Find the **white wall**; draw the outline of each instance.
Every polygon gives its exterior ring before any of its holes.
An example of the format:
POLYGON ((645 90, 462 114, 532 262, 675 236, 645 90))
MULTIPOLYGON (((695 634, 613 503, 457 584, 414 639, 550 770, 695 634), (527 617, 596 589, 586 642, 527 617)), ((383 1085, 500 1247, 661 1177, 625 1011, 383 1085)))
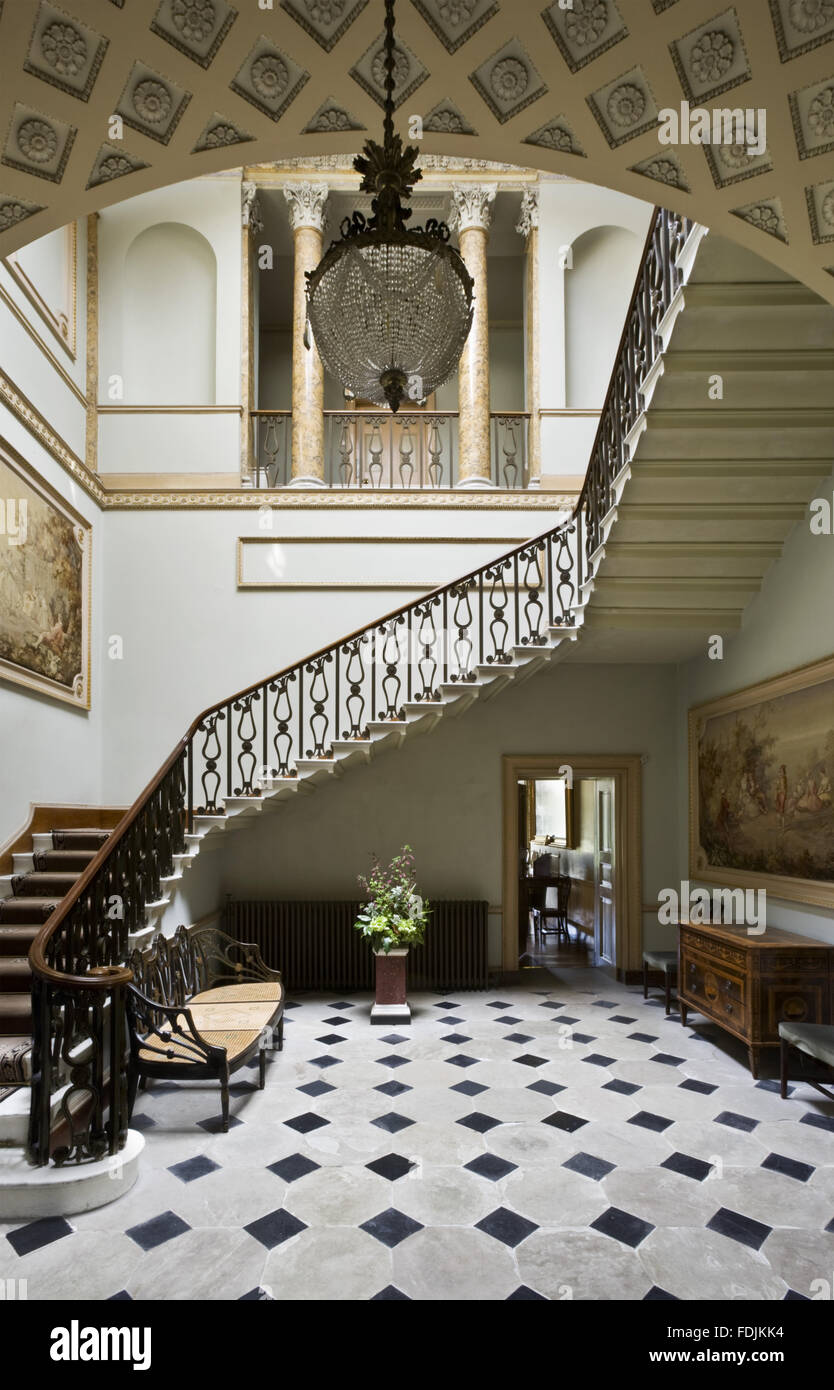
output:
POLYGON ((217 262, 210 243, 200 232, 180 222, 170 221, 147 226, 129 245, 125 256, 124 297, 124 322, 130 326, 123 342, 125 401, 134 403, 215 405, 217 262))
MULTIPOLYGON (((234 178, 217 177, 175 185, 135 197, 101 212, 99 226, 100 336, 99 345, 99 391, 101 403, 120 405, 108 386, 113 375, 124 379, 124 404, 237 405, 240 401, 241 248, 240 181, 234 178), (130 272, 151 228, 165 240, 171 254, 153 255, 146 308, 138 302, 130 272), (200 250, 191 260, 190 307, 183 309, 184 279, 177 267, 186 237, 200 250), (216 262, 213 343, 208 342, 206 283, 211 254, 216 262), (172 277, 178 282, 170 296, 177 304, 185 341, 176 329, 176 344, 171 341, 173 329, 158 305, 165 303, 172 277), (163 373, 151 368, 155 352, 166 365, 163 373), (150 391, 155 399, 142 398, 150 391)), ((105 473, 187 471, 235 473, 238 467, 239 421, 236 416, 223 417, 220 428, 205 427, 198 444, 192 439, 176 448, 171 431, 171 415, 147 416, 139 429, 136 414, 102 415, 99 442, 99 471, 105 473)))
POLYGON ((613 266, 629 267, 638 263, 642 242, 634 233, 622 227, 596 227, 580 235, 573 243, 573 266, 565 275, 566 359, 566 403, 569 408, 599 407, 604 400, 623 326, 627 305, 623 303, 622 284, 611 285, 611 270, 613 266))
MULTIPOLYGON (((421 889, 429 896, 487 899, 493 908, 501 906, 502 857, 501 754, 647 753, 643 776, 643 894, 653 897, 666 881, 676 846, 674 671, 671 667, 574 665, 548 666, 524 685, 508 688, 492 700, 474 705, 465 713, 364 766, 351 767, 337 780, 256 819, 219 849, 220 893, 242 898, 353 898, 357 874, 367 869, 372 851, 386 861, 406 842, 415 850, 421 889)), ((494 911, 490 917, 490 959, 501 967, 501 919, 494 911)))
MULTIPOLYGON (((100 798, 103 715, 101 661, 102 536, 99 509, 6 407, 0 404, 0 435, 64 498, 92 524, 91 711, 84 711, 0 678, 0 844, 7 840, 26 820, 30 802, 98 802, 100 798)), ((85 408, 48 356, 25 330, 5 304, 0 302, 0 367, 82 458, 85 446, 85 408)), ((77 273, 77 355, 73 362, 1 263, 0 283, 81 392, 84 388, 86 357, 85 223, 78 224, 77 273)), ((40 240, 23 262, 46 300, 59 289, 65 270, 65 237, 56 233, 40 240)))
POLYGON ((415 598, 422 592, 417 586, 454 578, 522 540, 558 524, 559 512, 429 511, 310 509, 272 512, 273 530, 260 529, 261 516, 253 510, 112 511, 105 514, 103 555, 98 556, 107 576, 103 604, 103 633, 123 638, 123 660, 105 659, 102 680, 107 719, 103 780, 105 796, 132 801, 198 714, 207 707, 415 598), (421 536, 428 542, 394 547, 389 543, 331 546, 326 565, 313 559, 321 546, 282 546, 283 579, 331 577, 336 564, 340 580, 389 578, 395 558, 404 581, 414 579, 414 590, 336 588, 289 590, 237 589, 237 537, 242 536, 296 536, 421 536), (478 537, 478 544, 443 543, 443 537, 478 537))
MULTIPOLYGON (((678 881, 688 877, 687 804, 687 711, 691 707, 834 654, 834 536, 811 535, 807 518, 796 523, 785 544, 781 558, 768 571, 761 591, 746 609, 741 630, 725 643, 723 660, 711 660, 705 655, 679 669, 677 695, 677 755, 682 772, 679 790, 678 881)), ((780 901, 767 894, 767 923, 834 943, 834 921, 831 913, 817 907, 780 901)), ((816 496, 833 500, 834 474, 817 489, 816 496)))

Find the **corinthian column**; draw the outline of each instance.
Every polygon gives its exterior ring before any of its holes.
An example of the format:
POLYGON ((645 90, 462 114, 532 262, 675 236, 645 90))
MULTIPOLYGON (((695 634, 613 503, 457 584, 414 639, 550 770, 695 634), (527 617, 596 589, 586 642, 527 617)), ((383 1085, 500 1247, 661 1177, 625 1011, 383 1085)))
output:
POLYGON ((541 481, 541 429, 539 387, 539 288, 538 271, 539 211, 538 188, 528 186, 522 197, 519 221, 515 230, 526 239, 526 252, 524 320, 525 340, 525 408, 529 413, 527 437, 527 463, 529 488, 539 488, 541 481))
POLYGON ((459 372, 459 487, 486 487, 491 485, 490 436, 490 407, 487 272, 487 245, 496 185, 472 184, 452 187, 453 219, 459 230, 460 253, 474 282, 474 310, 472 327, 461 357, 459 372))
POLYGON ((254 373, 255 351, 254 335, 255 313, 253 259, 252 241, 263 228, 256 184, 244 180, 241 187, 242 242, 241 247, 241 401, 242 409, 241 426, 240 479, 242 487, 252 487, 252 412, 255 406, 255 384, 254 373))
POLYGON ((321 360, 312 338, 308 348, 304 344, 306 321, 306 272, 312 271, 321 259, 328 186, 324 183, 302 183, 283 186, 288 205, 290 222, 294 237, 294 282, 293 305, 292 370, 292 487, 324 487, 324 376, 321 360))

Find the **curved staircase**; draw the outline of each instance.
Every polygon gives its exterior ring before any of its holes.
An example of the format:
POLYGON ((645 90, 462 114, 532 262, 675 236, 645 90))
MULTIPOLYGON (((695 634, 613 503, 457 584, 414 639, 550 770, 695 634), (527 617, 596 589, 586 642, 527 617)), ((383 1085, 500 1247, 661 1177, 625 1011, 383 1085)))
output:
MULTIPOLYGON (((19 1064, 33 1085, 28 1154, 37 1165, 91 1162, 119 1153, 128 1135, 123 1093, 125 1057, 107 1071, 100 1042, 105 1030, 118 1042, 129 951, 162 923, 182 873, 225 834, 388 749, 578 650, 578 638, 591 660, 611 659, 611 632, 634 660, 677 659, 674 646, 658 659, 656 641, 685 638, 682 653, 740 615, 794 521, 802 514, 834 443, 827 407, 812 405, 814 440, 800 429, 792 444, 787 417, 764 454, 781 467, 764 467, 767 497, 758 501, 751 443, 734 452, 730 446, 767 400, 727 406, 716 430, 703 412, 676 395, 678 381, 700 380, 718 340, 698 338, 706 323, 733 350, 733 330, 714 318, 695 322, 694 336, 678 336, 695 270, 706 231, 659 209, 650 231, 582 493, 574 514, 543 535, 201 713, 112 833, 87 831, 90 840, 57 837, 15 865, 0 912, 0 932, 7 928, 2 1001, 8 1001, 6 1038, 27 1036, 12 1031, 12 1019, 34 1019, 32 1054, 19 1064), (668 436, 678 410, 686 426, 687 458, 657 456, 645 441, 668 436), (74 1116, 59 1155, 53 1154, 52 1117, 59 1094, 64 1114, 74 1116), (50 1020, 58 1017, 74 1049, 54 1058, 50 1020), (115 918, 106 911, 113 894, 123 894, 124 912, 115 918), (752 521, 739 537, 738 508, 752 521), (768 527, 758 525, 761 507, 768 508, 768 527), (683 341, 688 355, 675 362, 674 352, 683 341), (25 1000, 31 980, 34 1016, 25 1000), (671 519, 683 534, 667 532, 671 519)), ((834 311, 798 285, 761 290, 765 301, 807 309, 818 354, 812 380, 827 391, 834 338, 834 311)), ((699 302, 727 304, 716 243, 704 261, 713 287, 699 302)), ((737 294, 745 312, 752 311, 759 283, 748 278, 737 294)), ((768 372, 771 362, 749 358, 749 371, 768 372)), ((732 382, 735 367, 719 358, 732 382)))

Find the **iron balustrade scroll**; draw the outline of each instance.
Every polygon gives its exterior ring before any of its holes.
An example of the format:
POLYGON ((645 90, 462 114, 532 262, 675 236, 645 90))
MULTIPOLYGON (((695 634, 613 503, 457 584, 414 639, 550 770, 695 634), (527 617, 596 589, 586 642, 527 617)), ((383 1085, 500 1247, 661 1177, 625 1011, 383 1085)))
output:
MULTIPOLYGON (((383 410, 325 410, 324 483, 332 489, 413 490, 441 491, 455 487, 459 480, 458 411, 401 410, 395 415, 383 410)), ((253 454, 257 487, 280 488, 291 482, 291 411, 253 411, 253 454)), ((525 488, 527 481, 527 443, 529 412, 490 412, 491 439, 490 480, 494 487, 510 490, 525 488)))
POLYGON ((224 816, 228 798, 255 798, 359 743, 441 700, 447 689, 476 683, 480 673, 510 665, 515 651, 547 646, 553 631, 566 635, 576 627, 618 476, 628 459, 626 439, 642 408, 641 384, 658 355, 660 325, 683 278, 676 259, 693 225, 664 209, 655 210, 582 492, 572 515, 551 530, 202 712, 40 931, 29 953, 34 977, 34 1043, 29 1153, 36 1164, 81 1162, 119 1151, 127 1132, 127 1056, 124 1003, 130 935, 143 926, 146 906, 158 900, 198 816, 224 816))

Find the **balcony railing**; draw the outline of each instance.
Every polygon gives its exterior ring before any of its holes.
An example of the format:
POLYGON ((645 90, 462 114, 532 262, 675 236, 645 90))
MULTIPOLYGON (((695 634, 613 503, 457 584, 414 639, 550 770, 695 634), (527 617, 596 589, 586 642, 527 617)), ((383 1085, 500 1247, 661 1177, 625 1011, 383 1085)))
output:
MULTIPOLYGON (((459 480, 458 412, 452 411, 405 411, 395 414, 373 410, 327 410, 325 415, 324 482, 329 488, 351 490, 442 490, 455 487, 459 480)), ((272 488, 285 487, 291 479, 291 411, 253 411, 253 456, 256 487, 272 488)), ((526 488, 528 481, 527 456, 528 412, 490 412, 491 435, 490 480, 493 487, 511 490, 526 488)))

